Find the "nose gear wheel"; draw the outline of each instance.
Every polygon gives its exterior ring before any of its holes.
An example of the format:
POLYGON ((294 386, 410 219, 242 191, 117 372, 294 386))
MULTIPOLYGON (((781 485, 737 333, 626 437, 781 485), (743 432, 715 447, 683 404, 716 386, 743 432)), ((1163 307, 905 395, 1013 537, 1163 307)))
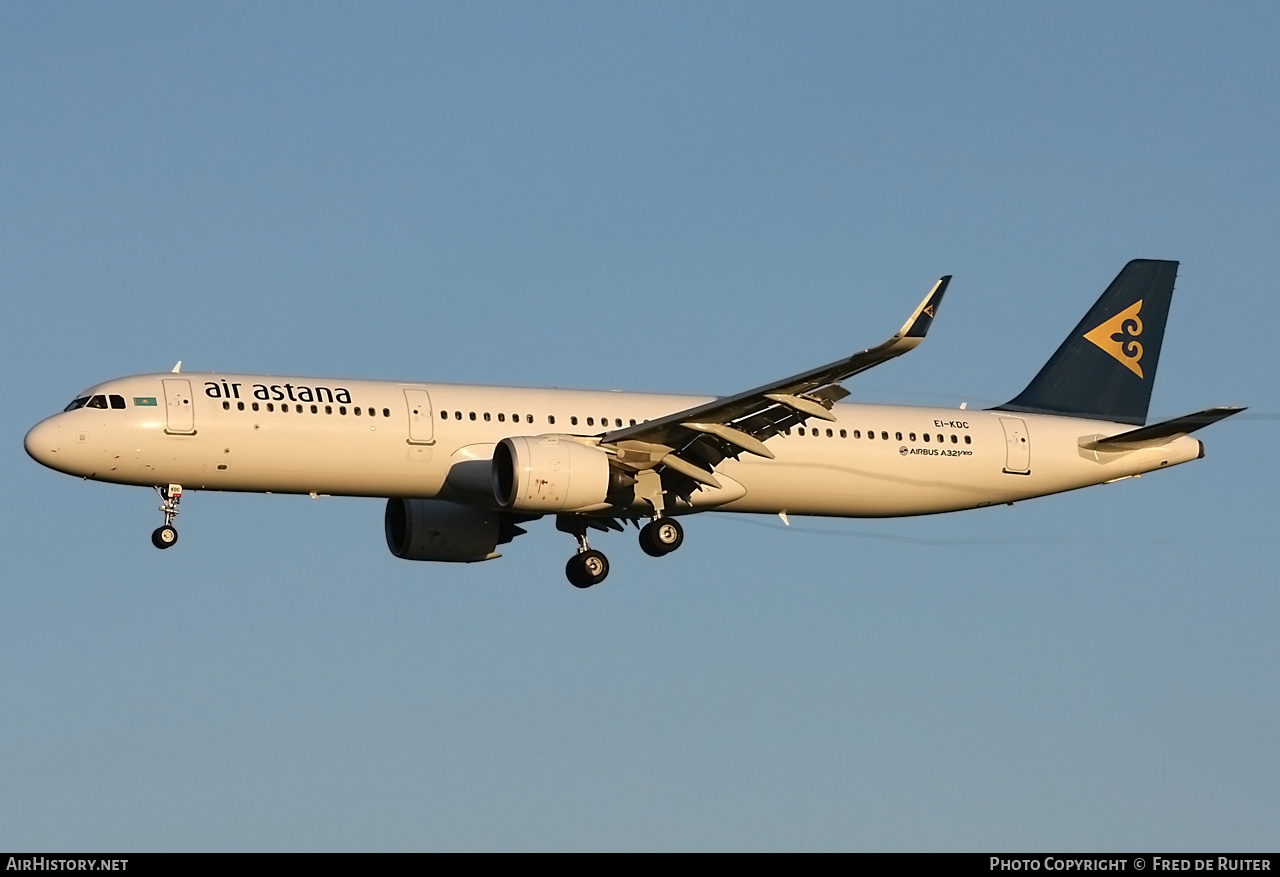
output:
POLYGON ((154 546, 159 549, 166 549, 175 544, 178 538, 178 534, 175 528, 169 525, 165 525, 158 528, 152 533, 151 540, 154 546))

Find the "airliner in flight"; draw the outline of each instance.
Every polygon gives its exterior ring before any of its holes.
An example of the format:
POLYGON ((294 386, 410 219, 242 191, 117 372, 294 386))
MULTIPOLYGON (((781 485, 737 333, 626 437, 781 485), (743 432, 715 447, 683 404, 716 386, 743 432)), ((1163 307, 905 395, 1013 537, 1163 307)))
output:
POLYGON ((1022 393, 992 410, 848 404, 845 380, 917 347, 932 324, 951 278, 942 277, 896 334, 883 344, 806 372, 731 396, 708 397, 211 373, 170 372, 115 379, 92 387, 30 430, 24 441, 28 454, 46 467, 88 479, 155 488, 164 522, 151 536, 157 549, 174 546, 179 502, 185 491, 206 490, 386 497, 384 528, 390 552, 406 560, 469 562, 496 559, 498 547, 525 532, 523 525, 548 515, 578 543, 565 571, 571 584, 584 589, 604 580, 610 568, 606 555, 590 547, 588 533, 637 526, 641 550, 657 558, 677 550, 685 539, 679 517, 701 511, 856 517, 908 516, 981 508, 1123 479, 1201 458, 1204 446, 1189 433, 1244 409, 1220 407, 1147 426, 1147 413, 1178 264, 1172 261, 1130 261, 1022 393))

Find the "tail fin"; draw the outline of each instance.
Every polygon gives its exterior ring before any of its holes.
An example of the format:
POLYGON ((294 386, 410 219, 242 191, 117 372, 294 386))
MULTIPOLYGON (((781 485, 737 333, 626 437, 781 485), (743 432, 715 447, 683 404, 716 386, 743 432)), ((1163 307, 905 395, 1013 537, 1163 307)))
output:
POLYGON ((1023 392, 996 410, 1075 416, 1141 426, 1145 423, 1178 265, 1177 261, 1133 260, 1124 267, 1096 303, 1023 392))

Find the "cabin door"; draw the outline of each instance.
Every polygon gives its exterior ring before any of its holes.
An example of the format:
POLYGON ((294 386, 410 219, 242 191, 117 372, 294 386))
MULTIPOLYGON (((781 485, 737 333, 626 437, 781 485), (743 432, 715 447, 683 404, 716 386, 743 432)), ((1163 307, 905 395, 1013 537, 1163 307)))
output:
POLYGON ((1006 464, 1003 472, 1013 474, 1030 474, 1030 449, 1028 432, 1024 419, 1004 417, 1000 419, 1006 438, 1006 464))
POLYGON ((192 394, 189 381, 185 379, 162 379, 166 404, 166 432, 172 434, 184 434, 189 435, 195 433, 193 403, 192 394))
POLYGON ((434 443, 434 416, 428 392, 424 389, 404 389, 409 415, 409 435, 408 440, 409 444, 429 445, 434 443))

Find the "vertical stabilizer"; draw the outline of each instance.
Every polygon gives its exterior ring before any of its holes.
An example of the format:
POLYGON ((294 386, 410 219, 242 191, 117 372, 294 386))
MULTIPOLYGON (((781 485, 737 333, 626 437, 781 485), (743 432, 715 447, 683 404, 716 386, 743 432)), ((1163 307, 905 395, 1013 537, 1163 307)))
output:
POLYGON ((1133 260, 1123 268, 1099 299, 1023 392, 997 410, 1072 416, 1139 425, 1145 423, 1178 266, 1177 261, 1133 260))

